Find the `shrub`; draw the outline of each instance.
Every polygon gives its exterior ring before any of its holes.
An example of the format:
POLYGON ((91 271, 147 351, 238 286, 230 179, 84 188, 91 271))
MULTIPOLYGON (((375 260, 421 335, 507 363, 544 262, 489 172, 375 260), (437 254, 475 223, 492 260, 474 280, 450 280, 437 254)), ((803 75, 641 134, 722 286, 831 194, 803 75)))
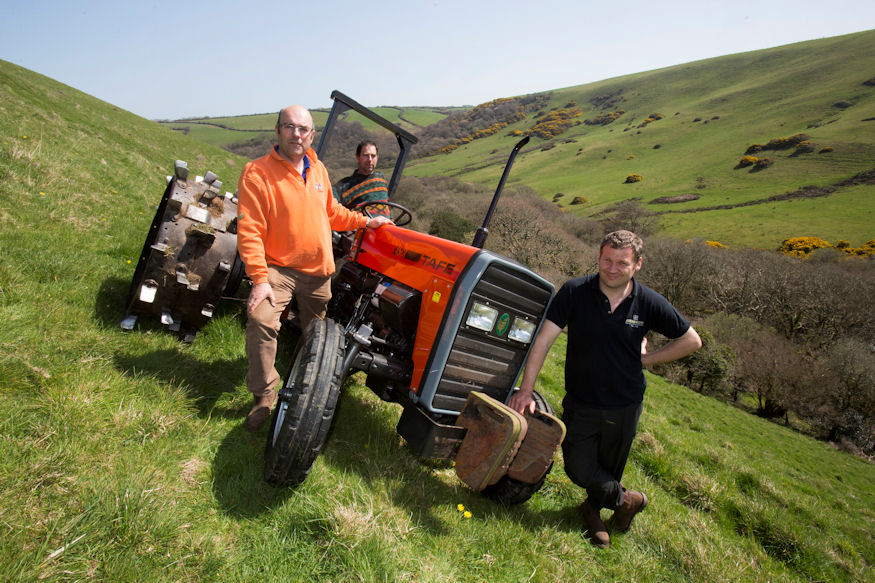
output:
POLYGON ((607 125, 613 122, 626 112, 623 110, 618 110, 614 112, 610 112, 606 114, 600 114, 594 118, 591 118, 583 121, 587 125, 607 125))
POLYGON ((740 159, 738 163, 738 167, 741 168, 751 166, 757 163, 759 159, 757 157, 749 155, 745 155, 740 159))
POLYGON ((582 109, 578 107, 557 109, 540 118, 536 124, 525 133, 529 134, 533 134, 544 139, 549 139, 562 133, 574 125, 574 118, 582 115, 582 109))
POLYGON ((638 125, 639 128, 644 127, 649 124, 660 119, 663 119, 664 116, 660 113, 651 113, 648 117, 644 119, 642 123, 638 125))
POLYGON ((801 257, 807 257, 813 251, 817 249, 832 247, 830 243, 822 239, 815 237, 796 237, 783 240, 781 247, 777 250, 786 255, 801 257))
POLYGON ((833 152, 834 150, 834 148, 830 146, 825 146, 827 147, 823 147, 819 152, 820 153, 826 153, 833 152))
POLYGON ((582 196, 577 196, 571 201, 570 205, 577 205, 584 204, 588 202, 588 199, 582 196))
POLYGON ((774 163, 770 158, 764 157, 765 158, 760 158, 754 163, 754 167, 761 170, 770 166, 774 163))
POLYGON ((632 173, 627 176, 624 183, 635 183, 640 181, 644 178, 639 174, 635 173, 632 173))
POLYGON ((469 234, 475 230, 476 226, 473 222, 450 211, 438 211, 432 219, 428 233, 442 238, 452 240, 458 242, 465 242, 470 239, 469 234))
POLYGON ((707 246, 708 245, 715 248, 724 248, 722 249, 729 248, 725 245, 717 241, 713 241, 710 240, 706 241, 707 246))
POLYGON ((851 102, 847 100, 839 100, 833 104, 833 108, 834 107, 842 109, 846 109, 855 105, 851 102))
MULTIPOLYGON (((869 257, 875 255, 875 238, 865 243, 863 246, 856 248, 848 246, 839 248, 846 254, 852 256, 869 257)), ((845 241, 840 241, 840 243, 848 243, 845 241)))
POLYGON ((815 145, 808 140, 804 140, 796 145, 795 153, 797 154, 810 153, 815 151, 815 145))

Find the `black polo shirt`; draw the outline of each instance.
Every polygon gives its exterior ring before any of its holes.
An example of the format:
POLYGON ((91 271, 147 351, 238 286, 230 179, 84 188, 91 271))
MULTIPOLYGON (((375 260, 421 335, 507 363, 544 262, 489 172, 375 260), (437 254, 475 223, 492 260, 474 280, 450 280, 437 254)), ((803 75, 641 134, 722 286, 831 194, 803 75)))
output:
POLYGON ((566 392, 582 405, 603 409, 622 408, 642 401, 646 385, 641 363, 641 342, 646 333, 651 329, 671 339, 681 337, 691 325, 663 296, 633 279, 633 291, 612 314, 608 299, 598 287, 598 274, 568 280, 559 290, 549 306, 546 317, 561 328, 569 328, 565 366, 565 378, 566 392))

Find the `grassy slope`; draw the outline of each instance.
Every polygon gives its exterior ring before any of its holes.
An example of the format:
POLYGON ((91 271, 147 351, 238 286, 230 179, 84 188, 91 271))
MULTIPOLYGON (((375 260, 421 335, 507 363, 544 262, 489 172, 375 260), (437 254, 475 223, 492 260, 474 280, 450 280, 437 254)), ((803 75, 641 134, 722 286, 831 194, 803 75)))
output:
MULTIPOLYGON (((233 185, 244 160, 179 135, 52 81, 0 60, 0 250, 0 579, 9 580, 287 580, 497 581, 518 580, 739 581, 872 580, 875 467, 802 436, 653 378, 626 482, 644 488, 653 500, 629 536, 617 536, 611 551, 598 551, 581 538, 576 508, 581 495, 564 474, 560 457, 544 488, 526 505, 505 510, 461 486, 448 464, 424 463, 408 452, 393 429, 400 411, 370 395, 359 376, 347 382, 333 433, 306 483, 295 491, 268 487, 260 478, 264 434, 250 436, 241 425, 250 401, 244 387, 243 319, 236 303, 226 301, 193 345, 185 345, 154 323, 144 322, 131 334, 118 328, 133 268, 174 158, 186 159, 194 174, 214 170, 227 185, 233 185), (460 503, 473 513, 468 520, 455 508, 460 503)), ((557 405, 561 399, 561 346, 553 352, 542 374, 542 391, 557 405)))
MULTIPOLYGON (((805 185, 827 185, 873 167, 875 156, 875 121, 860 121, 875 116, 875 88, 862 85, 875 69, 875 31, 861 33, 707 60, 555 91, 550 107, 560 107, 572 100, 584 108, 583 119, 594 117, 597 111, 589 102, 592 97, 621 92, 626 100, 612 108, 627 111, 618 121, 606 126, 577 126, 554 139, 556 147, 542 152, 542 140, 535 138, 517 159, 511 180, 534 187, 545 198, 561 192, 568 212, 596 213, 611 203, 635 197, 647 202, 661 196, 694 193, 701 195, 699 201, 648 208, 656 210, 673 210, 743 202, 791 191, 805 185), (791 151, 762 153, 776 162, 762 173, 734 168, 748 145, 805 132, 819 147, 832 146, 835 152, 791 157, 791 151), (636 127, 650 114, 658 112, 666 117, 643 128, 636 127), (629 173, 640 173, 645 179, 637 184, 623 184, 629 173), (831 105, 844 98, 856 104, 844 111, 831 105), (567 206, 575 195, 587 198, 588 205, 567 206)), ((669 215, 664 218, 666 233, 677 236, 716 239, 729 244, 774 247, 787 236, 813 235, 834 241, 842 237, 858 245, 875 236, 871 203, 860 205, 875 194, 875 186, 847 188, 831 197, 807 202, 802 213, 798 202, 783 202, 770 209, 758 205, 732 211, 712 211, 686 215, 669 215)), ((504 133, 470 143, 450 154, 411 163, 407 173, 415 175, 450 174, 468 180, 497 183, 506 156, 515 140, 504 133)), ((508 127, 525 131, 532 123, 531 119, 508 127)))

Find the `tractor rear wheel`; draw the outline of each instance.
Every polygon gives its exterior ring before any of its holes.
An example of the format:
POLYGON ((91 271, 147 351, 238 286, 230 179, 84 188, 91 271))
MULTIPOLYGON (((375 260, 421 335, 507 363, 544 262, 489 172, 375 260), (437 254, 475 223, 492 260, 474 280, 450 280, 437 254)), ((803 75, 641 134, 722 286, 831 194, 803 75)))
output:
POLYGON ((330 319, 322 320, 314 319, 303 333, 297 344, 296 353, 273 414, 265 452, 264 479, 274 486, 295 486, 303 482, 326 440, 333 418, 343 377, 343 335, 340 326, 330 319))
MULTIPOLYGON (((532 485, 509 477, 505 475, 496 483, 485 488, 481 493, 486 497, 508 506, 524 503, 543 486, 544 481, 552 468, 552 463, 541 479, 532 485)), ((553 408, 545 398, 538 391, 533 391, 533 399, 537 410, 554 415, 553 408)))

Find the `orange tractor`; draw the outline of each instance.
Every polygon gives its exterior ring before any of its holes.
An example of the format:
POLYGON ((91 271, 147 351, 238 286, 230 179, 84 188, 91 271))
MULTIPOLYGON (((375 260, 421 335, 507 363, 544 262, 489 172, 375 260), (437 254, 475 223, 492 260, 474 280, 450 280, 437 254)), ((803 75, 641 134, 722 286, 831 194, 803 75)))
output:
MULTIPOLYGON (((327 319, 314 321, 301 333, 271 421, 265 452, 264 477, 270 484, 293 486, 302 482, 327 439, 343 379, 360 370, 366 374, 366 385, 383 400, 397 402, 404 408, 396 430, 421 457, 454 460, 457 474, 469 486, 508 505, 523 502, 541 487, 566 430, 546 400, 536 393, 536 413, 523 416, 506 407, 555 288, 550 283, 526 267, 482 247, 488 232, 488 225, 511 165, 527 138, 515 145, 486 217, 471 246, 403 228, 413 218, 408 208, 389 202, 395 225, 334 235, 335 254, 342 265, 334 277, 327 319)), ((232 221, 219 233, 214 227, 236 210, 236 198, 226 192, 221 210, 210 206, 220 194, 210 185, 180 179, 178 170, 175 178, 171 176, 130 288, 128 315, 122 326, 130 329, 138 313, 152 313, 188 332, 190 340, 222 295, 233 295, 243 276, 238 257, 226 247, 236 231, 232 221), (190 209, 206 207, 213 231, 184 223, 206 215, 190 209), (173 232, 182 230, 184 241, 174 243, 173 232), (221 247, 225 256, 209 255, 212 247, 221 247), (185 258, 206 258, 202 265, 185 258), (211 295, 201 293, 212 285, 211 295)), ((395 134, 400 148, 389 189, 394 190, 415 137, 335 90, 334 105, 316 151, 321 151, 338 116, 351 108, 395 134)), ((369 215, 374 202, 359 209, 369 215)))

